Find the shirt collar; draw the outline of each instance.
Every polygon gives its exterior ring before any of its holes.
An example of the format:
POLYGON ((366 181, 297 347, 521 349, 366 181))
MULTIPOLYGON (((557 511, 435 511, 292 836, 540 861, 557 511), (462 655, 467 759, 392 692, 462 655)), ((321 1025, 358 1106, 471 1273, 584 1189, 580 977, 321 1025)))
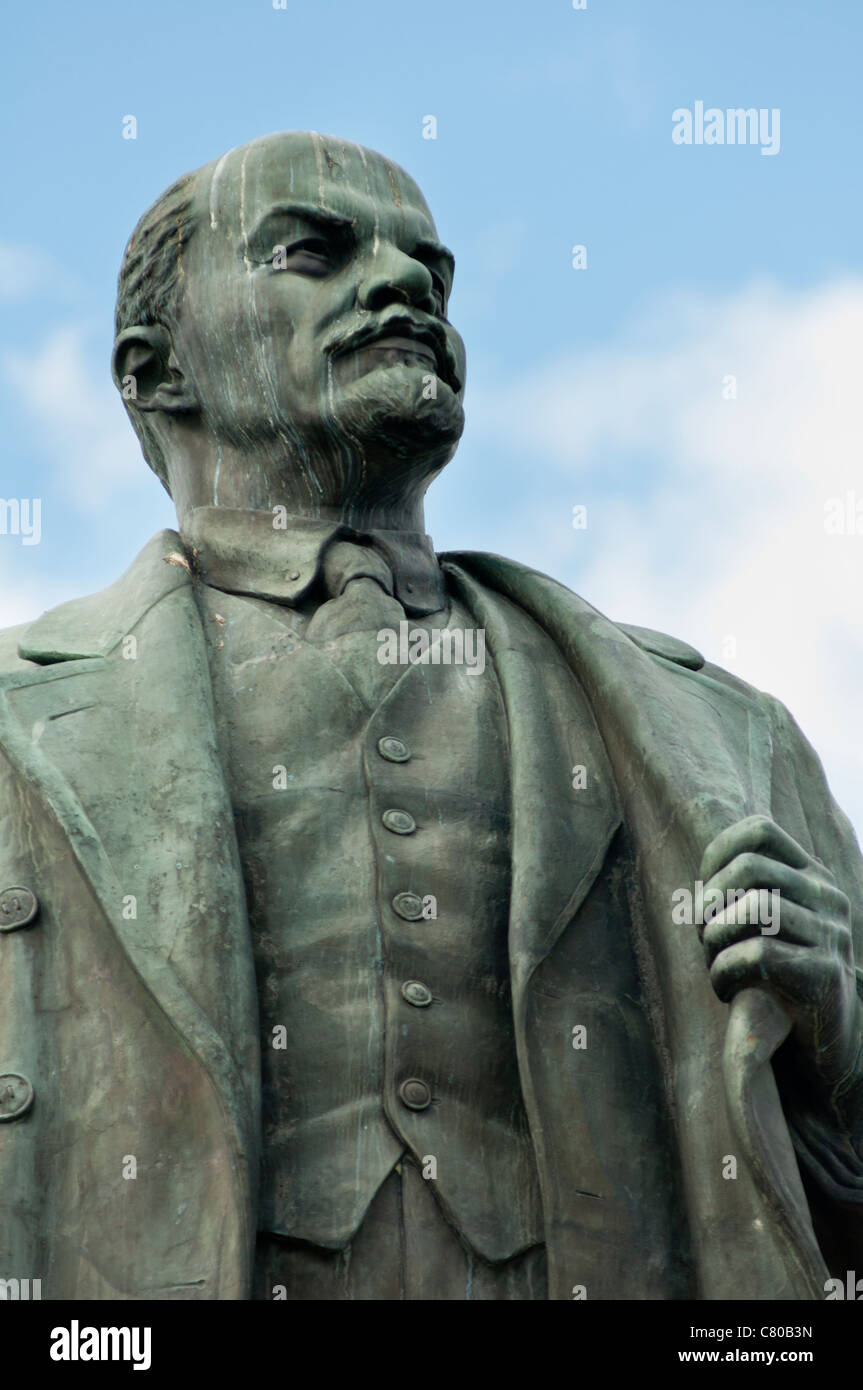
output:
POLYGON ((324 552, 333 539, 371 542, 392 568, 395 594, 408 613, 418 616, 439 611, 445 604, 442 574, 430 538, 423 533, 380 530, 361 532, 342 523, 287 517, 284 524, 275 525, 274 512, 202 506, 191 513, 181 532, 191 551, 196 573, 211 587, 294 606, 303 600, 319 577, 324 552))

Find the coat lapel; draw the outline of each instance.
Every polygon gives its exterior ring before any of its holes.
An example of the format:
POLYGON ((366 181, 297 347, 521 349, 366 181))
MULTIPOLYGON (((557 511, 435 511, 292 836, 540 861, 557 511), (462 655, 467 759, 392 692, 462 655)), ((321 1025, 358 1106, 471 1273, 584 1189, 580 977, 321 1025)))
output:
POLYGON ((620 820, 620 806, 609 762, 595 722, 582 691, 552 642, 515 606, 485 586, 478 585, 462 567, 447 563, 444 568, 460 597, 486 635, 506 709, 509 730, 513 818, 512 883, 509 940, 515 1003, 518 1011, 531 975, 550 952, 586 897, 601 868, 620 820))
POLYGON ((40 798, 45 810, 58 823, 115 935, 142 982, 216 1085, 234 1135, 235 1167, 248 1204, 257 1153, 259 1071, 255 980, 232 812, 218 755, 203 634, 179 536, 168 530, 153 539, 123 577, 105 592, 55 609, 30 626, 18 648, 22 657, 42 664, 0 676, 0 743, 14 768, 40 798))
POLYGON ((667 1060, 670 1102, 676 1115, 692 1233, 704 1297, 822 1298, 827 1270, 818 1248, 769 1060, 789 1031, 783 1011, 761 990, 742 991, 730 1010, 713 995, 697 933, 671 922, 672 893, 694 883, 704 848, 722 830, 751 814, 770 814, 772 750, 767 716, 753 700, 693 668, 695 661, 671 661, 648 642, 640 643, 557 582, 502 558, 484 555, 455 555, 448 558, 519 606, 544 628, 581 681, 597 719, 639 855, 648 936, 646 958, 654 963, 656 988, 664 1004, 659 1041, 667 1060), (739 1153, 747 1160, 736 1183, 722 1181, 722 1156, 739 1153), (724 1096, 729 1115, 717 1114, 717 1098, 724 1096))

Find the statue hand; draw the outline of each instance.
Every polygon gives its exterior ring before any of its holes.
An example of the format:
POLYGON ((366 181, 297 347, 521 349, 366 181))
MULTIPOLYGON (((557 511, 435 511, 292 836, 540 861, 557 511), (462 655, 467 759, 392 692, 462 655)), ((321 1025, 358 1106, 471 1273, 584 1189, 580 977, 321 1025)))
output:
POLYGON ((701 866, 706 909, 703 939, 713 987, 719 998, 729 1003, 738 991, 750 985, 766 989, 782 1003, 793 1024, 787 1045, 796 1051, 796 1070, 822 1100, 832 1099, 858 1080, 858 1056, 863 1038, 863 1009, 857 990, 848 898, 836 885, 833 874, 768 817, 752 816, 723 831, 706 847, 701 866), (710 912, 711 890, 719 890, 726 907, 710 912), (735 903, 733 894, 746 893, 735 903))

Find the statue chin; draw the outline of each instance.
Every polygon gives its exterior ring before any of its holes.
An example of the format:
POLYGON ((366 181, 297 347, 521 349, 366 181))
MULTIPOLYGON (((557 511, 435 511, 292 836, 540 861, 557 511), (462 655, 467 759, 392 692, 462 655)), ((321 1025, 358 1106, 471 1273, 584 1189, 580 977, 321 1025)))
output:
POLYGON ((385 453, 417 464, 425 458, 436 469, 450 456, 463 432, 465 420, 461 401, 446 384, 430 374, 424 375, 413 369, 391 367, 374 371, 354 382, 337 395, 330 417, 332 425, 341 436, 350 440, 355 449, 358 444, 368 460, 385 453), (426 400, 425 391, 433 391, 434 395, 426 400))

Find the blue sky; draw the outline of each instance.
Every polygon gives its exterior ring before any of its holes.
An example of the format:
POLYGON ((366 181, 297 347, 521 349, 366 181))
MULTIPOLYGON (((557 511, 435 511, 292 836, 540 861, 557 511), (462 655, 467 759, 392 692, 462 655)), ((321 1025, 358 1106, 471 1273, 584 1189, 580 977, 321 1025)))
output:
POLYGON ((94 1, 17 7, 6 17, 2 109, 6 186, 0 229, 0 406, 3 422, 2 497, 42 498, 42 543, 0 535, 0 625, 24 621, 60 600, 109 584, 156 529, 174 521, 170 501, 146 470, 108 374, 115 278, 126 239, 141 212, 174 177, 272 129, 311 128, 365 143, 402 163, 418 180, 458 263, 451 315, 468 343, 468 427, 457 458, 428 496, 427 520, 437 547, 501 551, 556 575, 613 617, 669 630, 788 704, 822 754, 838 798, 863 828, 863 754, 854 731, 863 666, 858 596, 863 568, 863 534, 826 535, 822 516, 831 497, 862 496, 859 370, 862 305, 859 75, 863 9, 855 0, 639 0, 588 0, 584 11, 567 0, 439 0, 433 5, 382 0, 288 0, 284 10, 265 0, 152 0, 141 8, 94 1), (671 112, 695 104, 780 109, 780 152, 766 157, 756 146, 675 146, 671 112), (574 505, 588 506, 587 529, 572 529, 574 505), (587 268, 572 269, 573 244, 587 246, 587 268), (437 140, 422 138, 425 115, 437 117, 437 140), (136 116, 137 139, 122 139, 124 116, 136 116))

